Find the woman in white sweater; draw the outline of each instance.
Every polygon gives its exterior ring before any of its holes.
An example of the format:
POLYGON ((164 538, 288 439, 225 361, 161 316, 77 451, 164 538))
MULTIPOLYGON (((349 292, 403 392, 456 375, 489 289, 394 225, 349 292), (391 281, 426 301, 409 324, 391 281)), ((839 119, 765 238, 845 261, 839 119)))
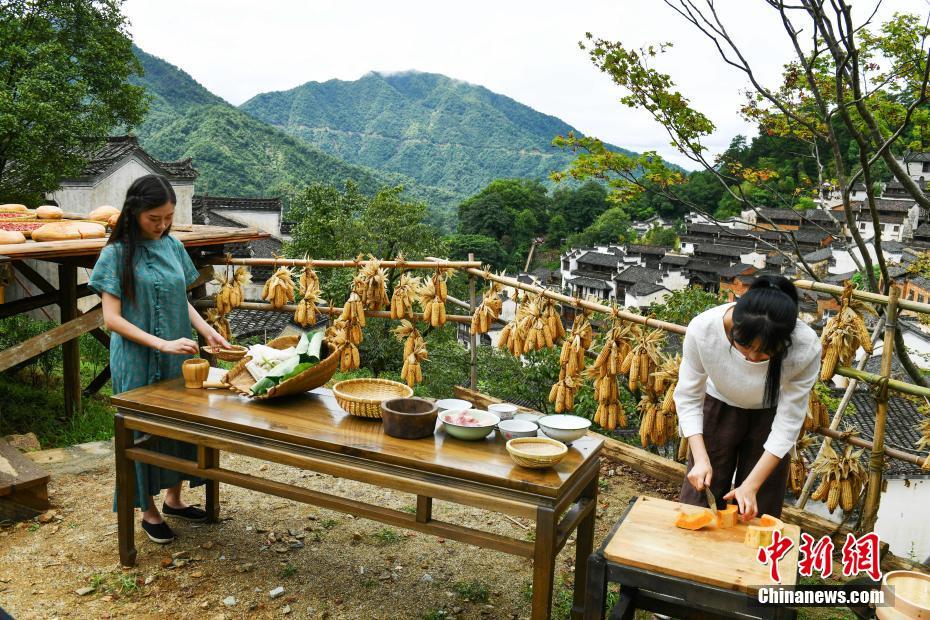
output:
POLYGON ((798 294, 793 284, 782 276, 760 276, 737 302, 717 306, 695 317, 687 328, 678 383, 674 394, 681 434, 690 444, 687 478, 682 487, 680 502, 706 506, 704 488, 708 484, 719 504, 734 499, 744 521, 760 514, 780 515, 786 488, 791 449, 797 439, 805 417, 809 393, 819 374, 821 347, 815 331, 798 319, 798 294))

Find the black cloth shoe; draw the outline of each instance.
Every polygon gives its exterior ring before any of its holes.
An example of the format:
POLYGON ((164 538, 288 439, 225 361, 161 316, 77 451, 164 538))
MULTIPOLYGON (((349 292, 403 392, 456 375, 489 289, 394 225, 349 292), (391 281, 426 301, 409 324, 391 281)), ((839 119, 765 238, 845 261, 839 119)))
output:
POLYGON ((182 509, 176 509, 169 506, 163 502, 162 513, 165 516, 169 516, 183 519, 194 522, 202 522, 207 520, 207 514, 205 511, 194 506, 188 506, 182 509))
POLYGON ((142 528, 149 538, 152 541, 159 544, 167 544, 174 540, 175 535, 171 528, 166 523, 152 524, 144 520, 142 522, 142 528))

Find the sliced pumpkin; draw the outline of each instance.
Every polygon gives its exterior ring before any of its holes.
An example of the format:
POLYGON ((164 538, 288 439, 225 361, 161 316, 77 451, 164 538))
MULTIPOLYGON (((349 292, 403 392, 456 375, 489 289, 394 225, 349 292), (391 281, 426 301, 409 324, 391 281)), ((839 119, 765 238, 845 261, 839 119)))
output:
POLYGON ((675 525, 677 527, 690 530, 698 530, 704 527, 715 523, 716 519, 715 515, 709 510, 701 510, 701 511, 689 513, 684 512, 680 512, 676 520, 675 525))
POLYGON ((738 506, 735 504, 728 504, 724 510, 717 510, 717 527, 722 528, 730 528, 736 525, 738 513, 738 506))
POLYGON ((755 548, 771 545, 773 541, 774 531, 782 532, 783 528, 783 522, 775 517, 768 515, 762 515, 759 519, 753 520, 747 527, 744 543, 748 546, 755 548))

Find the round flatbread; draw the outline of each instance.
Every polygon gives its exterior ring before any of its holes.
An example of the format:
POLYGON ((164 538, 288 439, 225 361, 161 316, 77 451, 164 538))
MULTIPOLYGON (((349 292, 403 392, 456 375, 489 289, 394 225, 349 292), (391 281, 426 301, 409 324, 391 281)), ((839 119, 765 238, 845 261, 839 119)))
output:
POLYGON ((107 222, 112 215, 119 215, 120 210, 108 205, 103 205, 96 208, 89 213, 88 219, 98 221, 107 222))
POLYGON ((16 231, 0 230, 0 245, 8 245, 25 243, 26 239, 22 232, 16 231))
POLYGON ((59 220, 63 218, 63 210, 56 206, 48 205, 36 207, 36 216, 40 219, 59 220))
POLYGON ((69 221, 59 221, 46 224, 32 231, 32 239, 38 242, 82 239, 81 231, 77 223, 69 221))
POLYGON ((28 209, 25 205, 19 204, 2 204, 0 207, 0 212, 10 212, 27 213, 28 209))
POLYGON ((76 222, 82 239, 87 239, 102 238, 106 235, 106 230, 104 225, 93 222, 76 222))

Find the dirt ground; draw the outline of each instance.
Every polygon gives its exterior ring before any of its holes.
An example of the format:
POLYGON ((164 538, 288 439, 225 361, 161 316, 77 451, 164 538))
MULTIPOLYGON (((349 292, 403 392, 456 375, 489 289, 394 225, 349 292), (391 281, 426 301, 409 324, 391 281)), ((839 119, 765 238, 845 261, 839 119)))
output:
MULTIPOLYGON (((138 564, 132 571, 119 567, 115 514, 111 512, 114 475, 112 458, 103 456, 82 473, 53 475, 50 489, 55 515, 48 523, 26 522, 0 528, 0 606, 17 619, 48 618, 279 618, 506 618, 528 618, 532 566, 528 560, 297 503, 222 484, 222 522, 212 525, 171 523, 180 538, 165 547, 151 543, 136 525, 138 564), (284 593, 272 599, 271 592, 280 586, 284 593)), ((239 456, 223 456, 223 466, 398 509, 414 510, 415 496, 239 456)), ((596 537, 598 545, 636 493, 676 497, 677 492, 618 465, 604 464, 596 537)), ((436 501, 433 508, 436 518, 514 537, 531 537, 529 523, 497 514, 436 501)), ((575 547, 571 540, 558 558, 553 618, 558 618, 570 604, 575 547)), ((203 488, 184 492, 189 503, 203 502, 203 488)))

